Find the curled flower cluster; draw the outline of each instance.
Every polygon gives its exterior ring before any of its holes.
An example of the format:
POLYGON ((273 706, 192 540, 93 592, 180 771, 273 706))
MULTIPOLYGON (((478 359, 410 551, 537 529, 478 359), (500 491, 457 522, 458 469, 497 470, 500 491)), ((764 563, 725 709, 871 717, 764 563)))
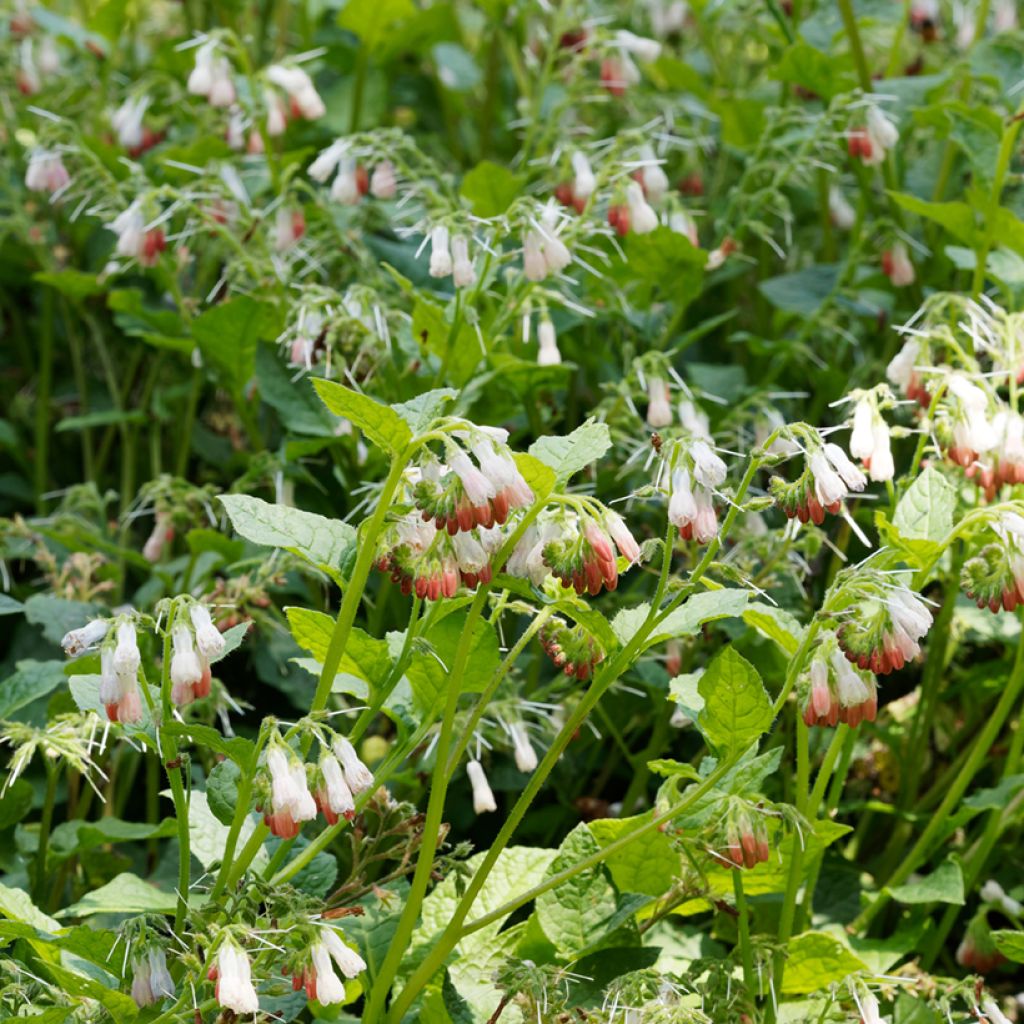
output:
POLYGON ((554 663, 565 675, 582 680, 590 678, 596 665, 604 659, 604 652, 595 638, 583 627, 579 625, 570 627, 562 619, 552 618, 545 624, 540 633, 540 644, 554 663))
POLYGON ((978 554, 966 560, 961 571, 961 584, 967 596, 976 602, 979 608, 987 608, 995 614, 1001 610, 1012 611, 1024 602, 1024 517, 1014 512, 1006 512, 991 526, 999 541, 984 546, 978 554))
POLYGON ((745 801, 732 801, 725 815, 724 825, 717 826, 720 845, 711 851, 715 857, 734 869, 752 868, 770 858, 770 849, 767 826, 763 815, 747 805, 745 801))
POLYGON ((900 668, 920 655, 921 651, 918 641, 925 636, 932 624, 932 616, 926 604, 917 594, 902 586, 893 586, 875 581, 866 585, 854 616, 850 616, 840 627, 837 633, 838 642, 848 660, 878 675, 884 675, 900 668))
POLYGON ((790 483, 779 477, 773 477, 769 486, 770 495, 788 518, 797 518, 804 523, 810 521, 817 525, 823 524, 826 512, 837 514, 842 510, 843 502, 849 493, 863 491, 867 479, 838 445, 829 442, 811 450, 808 455, 805 470, 795 482, 790 483))
POLYGON ((801 700, 803 720, 808 727, 815 725, 833 727, 840 723, 855 727, 863 721, 874 722, 877 712, 877 689, 874 676, 852 665, 834 648, 827 656, 822 652, 812 660, 801 700))
POLYGON ((716 490, 725 481, 727 473, 726 465, 705 440, 697 439, 686 447, 679 446, 676 461, 670 473, 671 485, 668 508, 668 521, 678 528, 680 537, 685 540, 694 540, 701 544, 708 544, 718 534, 718 523, 713 497, 716 490))

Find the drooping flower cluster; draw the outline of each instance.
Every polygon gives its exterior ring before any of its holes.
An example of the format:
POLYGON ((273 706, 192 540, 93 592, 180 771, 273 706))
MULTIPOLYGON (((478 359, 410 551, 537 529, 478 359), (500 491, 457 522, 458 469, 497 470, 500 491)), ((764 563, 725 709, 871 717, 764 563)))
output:
POLYGON ((711 851, 714 857, 734 869, 753 868, 759 863, 765 862, 771 857, 767 825, 763 813, 742 799, 729 800, 729 805, 719 824, 715 826, 717 837, 711 851))
POLYGON ((180 707, 209 695, 212 675, 210 663, 223 655, 226 643, 222 634, 213 623, 208 606, 192 602, 188 609, 188 619, 180 615, 172 627, 171 694, 172 701, 180 707))
POLYGON ((222 1007, 237 1014, 250 1014, 259 1012, 259 998, 252 981, 251 966, 248 956, 242 947, 229 936, 222 941, 217 952, 216 960, 207 973, 208 980, 215 982, 215 998, 222 1007))
POLYGON ((893 479, 895 468, 891 449, 890 430, 879 410, 876 397, 870 393, 862 393, 855 401, 849 447, 851 456, 860 460, 872 481, 883 482, 893 479))
POLYGON ((52 197, 65 189, 70 182, 70 176, 59 152, 38 147, 31 152, 25 178, 25 185, 31 191, 49 193, 52 197))
POLYGON ((213 107, 228 108, 235 104, 236 92, 231 73, 231 67, 226 57, 219 53, 217 39, 208 39, 197 48, 194 67, 189 76, 187 83, 188 92, 193 95, 205 98, 213 107))
POLYGON ((142 266, 151 267, 156 265, 161 255, 166 249, 166 238, 163 230, 160 226, 153 224, 148 225, 140 202, 136 201, 120 214, 106 227, 118 236, 115 248, 116 255, 131 259, 136 259, 142 266))
POLYGON ((800 697, 803 720, 807 726, 824 726, 833 727, 840 723, 855 727, 863 721, 874 722, 877 712, 877 689, 875 679, 871 673, 855 667, 833 646, 826 644, 821 646, 811 662, 800 697))
POLYGON ((998 541, 986 545, 975 555, 966 560, 961 571, 961 584, 967 596, 976 602, 979 608, 987 608, 994 613, 1004 610, 1011 611, 1024 602, 1024 517, 1014 512, 1005 512, 991 525, 998 541))
POLYGON ((336 971, 345 979, 353 979, 366 970, 366 963, 358 952, 344 942, 335 928, 325 924, 316 929, 316 939, 309 945, 305 958, 293 966, 292 985, 294 991, 305 990, 308 999, 315 1000, 324 1005, 340 1004, 346 1001, 346 987, 336 971))
POLYGON ((540 642, 545 651, 554 663, 565 675, 582 680, 590 678, 596 665, 604 659, 605 654, 597 640, 581 625, 570 626, 561 619, 554 617, 544 624, 540 633, 540 642))
POLYGON ((831 442, 822 443, 820 439, 816 445, 808 449, 805 468, 797 481, 789 482, 777 476, 770 479, 769 490, 772 498, 788 518, 797 518, 804 523, 810 521, 817 525, 823 524, 826 512, 837 514, 841 511, 844 500, 851 491, 856 492, 863 490, 867 482, 865 476, 850 460, 842 448, 831 442))
POLYGON ((557 275, 571 263, 572 255, 565 243, 558 237, 564 218, 555 202, 549 202, 540 211, 539 216, 530 218, 523 240, 523 265, 524 275, 529 281, 540 282, 550 275, 557 275))
POLYGON ((899 139, 899 131, 889 117, 877 105, 870 105, 867 111, 865 124, 861 127, 852 130, 848 136, 848 148, 850 155, 861 159, 864 164, 871 166, 879 165, 884 162, 887 154, 895 146, 899 139))
POLYGON ((857 601, 837 631, 837 640, 847 659, 865 670, 869 670, 877 675, 886 675, 918 657, 921 651, 918 641, 926 635, 932 624, 932 613, 919 595, 907 588, 871 574, 863 574, 857 581, 857 601))
POLYGON ((714 493, 726 479, 727 471, 725 463, 714 451, 708 442, 698 437, 688 445, 682 444, 675 447, 673 459, 668 470, 670 482, 668 513, 669 522, 678 528, 680 537, 685 540, 694 540, 700 544, 708 544, 718 534, 718 522, 714 502, 714 493))
POLYGON ((256 807, 263 815, 265 823, 275 835, 287 839, 296 838, 304 822, 313 821, 319 812, 333 826, 342 818, 351 820, 355 813, 355 799, 370 789, 373 783, 373 776, 346 737, 325 730, 317 733, 322 751, 317 765, 305 764, 288 744, 276 733, 270 738, 255 785, 256 807))
POLYGON ((305 70, 295 65, 273 64, 266 69, 267 81, 283 90, 287 97, 289 105, 287 115, 273 91, 267 91, 268 118, 267 127, 268 135, 273 136, 283 134, 288 114, 294 117, 309 120, 317 120, 326 113, 326 108, 312 80, 305 70))
POLYGON ((132 958, 132 966, 133 978, 131 988, 131 996, 140 1008, 152 1005, 165 998, 174 998, 175 987, 167 967, 165 950, 160 946, 152 943, 146 948, 136 951, 132 958))

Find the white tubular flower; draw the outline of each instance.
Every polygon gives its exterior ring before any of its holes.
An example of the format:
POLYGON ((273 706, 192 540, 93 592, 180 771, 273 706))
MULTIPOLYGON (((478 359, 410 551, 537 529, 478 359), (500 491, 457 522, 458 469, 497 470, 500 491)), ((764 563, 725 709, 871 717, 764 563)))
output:
POLYGON ((841 447, 834 443, 829 442, 824 445, 824 452, 828 460, 839 475, 848 489, 855 491, 863 490, 867 482, 864 475, 851 461, 841 447))
POLYGON ((543 244, 543 239, 539 232, 531 230, 525 234, 523 242, 523 260, 524 276, 531 282, 541 282, 548 274, 548 265, 544 255, 543 244))
POLYGON ((574 172, 573 195, 575 199, 585 201, 592 195, 596 187, 596 179, 588 159, 581 151, 575 151, 571 158, 572 167, 574 172))
POLYGON ((279 745, 274 745, 268 751, 266 761, 271 778, 271 800, 274 814, 287 815, 294 822, 306 821, 314 819, 317 812, 315 802, 308 790, 304 765, 290 754, 285 748, 279 745))
POLYGON ((118 235, 115 250, 117 255, 129 258, 137 258, 142 251, 145 240, 145 219, 137 203, 133 203, 107 227, 118 235))
POLYGON ((691 524, 696 519, 697 513, 696 501, 691 484, 689 472, 686 468, 681 467, 674 470, 671 480, 672 488, 668 508, 668 517, 670 522, 677 527, 682 528, 691 524))
POLYGON ((855 406, 849 447, 851 456, 862 461, 870 459, 874 448, 873 430, 874 420, 874 407, 869 399, 859 399, 855 406))
POLYGON ((515 763, 519 771, 526 773, 532 772, 537 768, 538 760, 535 750, 530 742, 525 726, 518 722, 510 725, 510 732, 513 743, 515 763))
POLYGON ((718 533, 718 521, 712 498, 711 492, 704 488, 698 486, 694 491, 697 513, 693 525, 693 537, 698 543, 705 544, 710 543, 718 533))
POLYGON ((237 96, 231 76, 229 62, 221 56, 214 61, 212 72, 213 76, 213 82, 207 97, 211 106, 218 108, 229 108, 235 103, 237 96))
POLYGON ((257 994, 251 980, 251 967, 246 953, 231 939, 226 939, 218 951, 217 968, 216 999, 221 1006, 239 1015, 259 1012, 259 1003, 257 994))
POLYGON ((54 75, 61 70, 61 59, 59 50, 53 37, 48 35, 40 42, 38 61, 39 70, 47 77, 54 75))
POLYGON ((467 774, 470 780, 472 790, 474 813, 479 814, 496 811, 497 805, 483 768, 479 761, 470 759, 467 763, 467 774))
POLYGON ((321 942, 313 945, 310 952, 315 980, 315 992, 316 998, 323 1006, 345 1002, 345 985, 334 972, 332 959, 326 945, 321 942))
POLYGON ((915 592, 901 586, 890 593, 886 602, 893 623, 903 629, 915 641, 921 639, 931 628, 933 619, 927 605, 915 592))
POLYGON ((981 1005, 981 1009, 989 1024, 1011 1024, 1008 1017, 1004 1014, 993 998, 986 998, 981 1005))
POLYGON ((118 704, 122 695, 122 688, 120 679, 114 667, 114 652, 112 648, 106 646, 101 652, 101 676, 98 696, 101 703, 105 705, 108 710, 108 717, 112 717, 110 708, 118 704))
POLYGON ((196 52, 194 67, 187 80, 187 91, 192 95, 207 97, 212 89, 214 80, 213 65, 215 43, 211 40, 199 47, 196 52))
POLYGON ((327 948, 343 976, 347 978, 354 978, 366 970, 365 962, 359 953, 343 942, 334 929, 324 925, 320 933, 322 941, 327 948))
POLYGON ((132 960, 133 974, 131 988, 131 997, 140 1008, 151 1005, 156 1001, 150 982, 150 969, 148 957, 142 956, 132 960))
POLYGON ((353 794, 358 795, 369 789, 373 784, 373 774, 366 765, 362 762, 350 741, 346 737, 340 736, 334 741, 333 748, 334 752, 341 763, 346 781, 353 794))
POLYGON ((711 439, 709 418, 706 413, 691 400, 684 397, 679 402, 677 407, 680 424, 687 431, 696 437, 710 441, 711 439))
POLYGON ((355 807, 353 795, 345 779, 339 762, 333 755, 325 753, 321 758, 319 766, 324 782, 324 789, 319 796, 325 812, 329 810, 333 816, 348 816, 354 813, 355 807))
POLYGON ((920 351, 920 344, 918 340, 910 337, 889 363, 886 369, 886 377, 890 382, 904 390, 910 385, 916 374, 914 367, 917 362, 920 351))
POLYGON ((375 166, 370 179, 370 192, 375 198, 385 200, 394 198, 397 192, 397 179, 394 165, 389 161, 384 160, 375 166))
POLYGON ((626 197, 629 208, 631 230, 638 234, 648 233, 655 230, 658 226, 658 216, 645 199, 642 186, 637 181, 631 181, 626 187, 626 197))
POLYGON ((888 426, 880 416, 874 423, 872 432, 873 446, 868 465, 871 480, 877 482, 889 481, 893 478, 895 470, 890 441, 890 432, 888 426))
POLYGON ((1018 26, 1017 4, 1015 0, 996 0, 993 10, 993 30, 999 34, 1016 30, 1018 26))
POLYGON ((638 561, 641 554, 640 547, 622 517, 612 510, 607 508, 604 517, 604 526, 614 542, 621 556, 625 557, 631 564, 638 561))
POLYGON ((321 183, 325 183, 335 170, 347 149, 347 143, 343 140, 337 140, 319 153, 317 157, 309 167, 308 172, 311 178, 321 183))
POLYGON ((643 145, 640 151, 640 155, 645 164, 641 171, 643 188, 648 199, 655 203, 659 203, 669 190, 669 180, 650 145, 643 145))
POLYGON ((194 697, 193 688, 202 678, 203 670, 198 656, 194 648, 192 631, 187 624, 177 624, 172 631, 172 646, 173 650, 170 673, 172 684, 172 700, 179 705, 190 703, 194 697))
POLYGON ((125 680, 134 681, 137 677, 141 659, 137 641, 135 625, 130 620, 119 623, 116 630, 116 646, 113 658, 113 666, 118 676, 125 680))
POLYGON ((149 951, 148 955, 150 974, 150 987, 155 998, 173 998, 175 991, 175 987, 166 963, 166 957, 164 949, 158 946, 152 946, 149 951))
MULTIPOLYGON (((894 147, 900 138, 899 133, 893 122, 878 106, 873 105, 868 108, 866 123, 866 128, 869 139, 872 145, 873 158, 877 150, 879 152, 884 160, 885 152, 894 147)), ((882 162, 879 160, 871 162, 882 162)))
POLYGON ((199 603, 191 605, 190 616, 195 631, 196 643, 201 655, 208 660, 215 660, 223 654, 225 647, 225 638, 213 623, 208 606, 199 603))
POLYGON ((696 222, 685 210, 674 210, 668 216, 668 227, 674 232, 685 236, 695 248, 700 248, 699 235, 696 222))
POLYGON ((704 440, 697 440, 690 446, 689 453, 694 465, 694 477, 698 483, 708 489, 713 490, 725 481, 727 474, 727 468, 724 462, 704 440))
POLYGON ((834 505, 846 496, 847 490, 842 479, 833 467, 830 461, 823 450, 818 450, 811 454, 808 462, 814 480, 816 497, 820 504, 826 508, 834 505))
POLYGON ((458 477, 469 500, 471 505, 478 507, 485 505, 497 495, 497 490, 491 481, 473 464, 468 455, 453 445, 447 455, 448 464, 458 477))
POLYGON ((344 205, 354 205, 358 203, 360 197, 358 183, 356 162, 351 158, 343 157, 339 159, 338 169, 331 187, 330 194, 332 200, 344 205))
POLYGON ((828 208, 831 221, 836 228, 846 231, 852 228, 856 220, 856 212, 838 185, 832 185, 829 190, 828 197, 828 208))
POLYGON ((62 639, 61 645, 66 655, 73 657, 98 643, 106 637, 110 627, 110 621, 105 619, 96 619, 77 629, 69 631, 62 639))
POLYGON ((543 240, 543 253, 548 272, 558 274, 572 262, 572 256, 566 245, 558 238, 557 233, 560 222, 560 216, 557 206, 554 202, 549 202, 541 213, 541 232, 543 240))
POLYGON ((430 237, 431 251, 429 266, 429 273, 431 277, 442 278, 451 274, 453 270, 453 263, 449 243, 449 233, 448 228, 442 225, 437 225, 431 229, 430 237))
POLYGON ((962 373, 956 372, 949 375, 947 382, 949 392, 956 397, 965 408, 980 411, 986 410, 988 405, 988 399, 985 391, 968 380, 962 373))
POLYGON ((111 115, 111 124, 122 146, 128 149, 134 149, 142 145, 144 137, 143 126, 143 120, 145 112, 149 104, 149 99, 146 95, 128 99, 111 115))
POLYGON ((267 88, 264 92, 264 100, 267 111, 267 119, 266 130, 269 137, 274 138, 283 135, 287 126, 287 113, 285 105, 278 95, 267 88))
POLYGON ((661 52, 661 44, 655 40, 638 36, 626 30, 617 30, 615 37, 616 45, 625 51, 635 56, 643 62, 652 62, 657 60, 661 52))
POLYGON ((883 270, 895 287, 906 287, 913 283, 916 277, 914 266, 910 258, 906 245, 901 241, 897 241, 883 256, 883 270))
POLYGON ((649 377, 647 381, 648 397, 648 406, 646 420, 649 427, 655 430, 672 424, 672 410, 669 401, 669 389, 663 378, 657 377, 649 377))
POLYGON ((303 118, 310 120, 318 119, 326 112, 326 108, 309 75, 299 67, 285 67, 281 65, 271 65, 267 70, 268 80, 282 88, 288 95, 303 118))
POLYGON ((557 343, 557 338, 555 328, 549 317, 543 316, 538 327, 538 343, 539 347, 537 361, 538 365, 543 366, 559 365, 561 361, 561 355, 557 343))
POLYGON ((836 677, 837 695, 841 705, 845 707, 857 707, 871 699, 871 693, 864 679, 854 668, 841 652, 834 650, 831 656, 832 667, 836 677))
POLYGON ((463 235, 458 235, 451 240, 451 251, 453 263, 452 275, 455 287, 468 287, 475 283, 476 279, 475 269, 469 256, 468 239, 463 235))
POLYGON ((871 992, 863 988, 859 993, 855 991, 854 996, 860 1012, 862 1024, 885 1024, 881 1016, 878 1001, 871 992))

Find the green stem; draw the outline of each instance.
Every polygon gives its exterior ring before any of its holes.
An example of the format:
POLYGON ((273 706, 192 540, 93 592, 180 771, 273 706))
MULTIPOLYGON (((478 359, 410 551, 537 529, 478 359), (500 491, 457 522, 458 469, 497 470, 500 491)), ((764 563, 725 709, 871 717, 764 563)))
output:
POLYGON ((51 289, 45 288, 41 299, 42 312, 39 336, 39 357, 38 380, 35 413, 34 478, 37 513, 42 514, 45 510, 44 495, 48 488, 50 466, 49 449, 49 427, 53 371, 54 339, 54 295, 51 289))
POLYGON ((845 31, 858 76, 861 88, 868 93, 873 92, 873 87, 870 69, 867 62, 851 0, 838 0, 841 15, 845 31))
POLYGON ((357 132, 359 127, 365 83, 368 67, 368 57, 365 47, 360 45, 356 58, 355 75, 350 112, 349 127, 350 134, 357 132))
POLYGON ((744 980, 748 1000, 752 1001, 756 995, 755 980, 750 932, 749 912, 743 886, 741 869, 732 871, 735 901, 738 914, 738 928, 744 980))
POLYGON ((947 820, 988 756, 991 748, 1024 688, 1024 635, 1021 636, 1011 674, 997 704, 976 739, 962 771, 952 780, 944 798, 917 842, 873 902, 850 925, 851 930, 863 932, 889 902, 891 888, 902 884, 925 860, 930 853, 933 843, 947 825, 947 820))
POLYGON ((184 417, 179 438, 177 454, 175 465, 175 474, 179 477, 185 477, 192 440, 192 433, 203 383, 203 371, 199 368, 195 368, 192 375, 192 379, 186 404, 184 417))
POLYGON ((44 761, 47 777, 47 782, 40 824, 35 862, 35 897, 37 903, 42 903, 49 879, 46 870, 46 862, 52 825, 58 777, 58 768, 56 762, 46 757, 44 761))

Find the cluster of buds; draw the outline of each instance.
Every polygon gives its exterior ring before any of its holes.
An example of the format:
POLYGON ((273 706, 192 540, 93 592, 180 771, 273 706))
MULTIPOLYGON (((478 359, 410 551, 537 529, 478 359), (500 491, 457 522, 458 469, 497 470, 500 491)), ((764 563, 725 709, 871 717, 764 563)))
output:
POLYGON ((627 30, 618 30, 615 34, 613 42, 613 51, 602 60, 600 68, 601 85, 614 97, 623 97, 628 87, 637 84, 642 80, 634 58, 647 63, 657 60, 661 51, 661 44, 656 40, 638 36, 627 30))
POLYGON ((848 149, 850 156, 860 158, 865 165, 872 166, 883 163, 889 150, 895 146, 899 139, 899 133, 895 125, 879 107, 872 105, 868 108, 865 126, 850 131, 848 138, 848 149))
POLYGON ((264 769, 256 779, 256 808, 263 814, 265 824, 278 837, 291 840, 298 835, 304 822, 315 820, 318 813, 322 813, 328 824, 334 825, 342 818, 349 820, 355 815, 355 799, 373 786, 373 776, 346 737, 332 734, 331 744, 321 741, 322 750, 318 765, 306 765, 276 733, 270 740, 264 759, 264 769))
POLYGON ((161 255, 166 249, 166 239, 162 228, 155 226, 148 227, 139 202, 135 201, 106 227, 117 235, 115 251, 118 256, 137 260, 142 266, 151 267, 156 265, 161 255))
POLYGON ((984 907, 970 920, 963 938, 959 944, 955 955, 957 963, 962 967, 983 974, 990 973, 1005 962, 1005 958, 995 945, 987 918, 987 911, 984 907))
POLYGON ((136 158, 162 140, 162 134, 147 127, 143 121, 150 102, 149 96, 145 94, 127 98, 111 115, 111 124, 119 142, 128 152, 131 157, 136 158))
POLYGON ((231 75, 230 65, 226 57, 218 54, 217 40, 209 39, 198 47, 195 58, 195 63, 187 82, 187 90, 192 95, 203 97, 214 107, 223 108, 230 108, 236 102, 236 91, 231 75))
POLYGON ((932 624, 932 616, 925 602, 914 592, 905 587, 866 580, 856 607, 856 615, 843 622, 837 633, 837 639, 847 659, 863 670, 869 670, 877 675, 885 675, 902 668, 906 663, 918 657, 921 651, 918 641, 926 635, 932 624))
POLYGON ((563 182, 555 189, 555 198, 564 206, 573 208, 578 213, 582 214, 595 190, 597 184, 595 176, 587 156, 578 150, 571 155, 571 164, 573 172, 573 180, 563 182))
POLYGON ((987 608, 994 613, 1004 610, 1011 611, 1024 602, 1024 517, 1012 512, 1002 514, 992 527, 1000 542, 988 544, 976 555, 966 560, 961 572, 961 584, 967 596, 976 602, 979 608, 987 608))
POLYGON ((132 959, 133 980, 131 986, 131 996, 140 1008, 152 1005, 165 998, 174 998, 175 987, 167 967, 165 951, 161 946, 154 944, 135 953, 132 959))
POLYGON ((317 932, 317 938, 308 949, 308 957, 300 964, 290 969, 293 991, 305 990, 308 999, 317 1001, 323 1005, 341 1004, 346 1001, 346 989, 344 983, 335 972, 335 967, 345 979, 353 979, 366 970, 366 964, 362 957, 342 940, 335 929, 328 925, 322 925, 317 932))
POLYGON ((601 510, 599 519, 597 514, 581 507, 573 521, 565 523, 569 528, 560 537, 548 541, 542 548, 542 560, 565 587, 572 587, 579 596, 588 593, 595 597, 603 588, 615 590, 618 582, 617 550, 631 565, 640 557, 639 547, 621 517, 609 510, 601 510))
POLYGON ((171 628, 172 656, 170 671, 172 701, 180 707, 209 695, 212 677, 210 663, 222 656, 225 648, 225 641, 221 631, 213 624, 208 606, 192 602, 188 608, 188 621, 181 614, 171 628))
MULTIPOLYGON (((309 75, 302 69, 293 65, 273 64, 266 69, 267 80, 284 91, 288 99, 289 106, 288 111, 293 117, 308 120, 317 120, 326 113, 326 108, 309 75)), ((275 96, 271 93, 267 96, 268 106, 268 134, 272 136, 283 134, 286 125, 287 115, 275 96)))
POLYGON ((719 838, 715 848, 711 852, 715 858, 735 869, 752 868, 770 858, 768 831, 763 815, 742 800, 732 800, 725 815, 724 824, 716 826, 719 838))
POLYGON ((916 276, 914 266, 910 258, 906 245, 901 241, 896 241, 891 248, 883 252, 881 262, 883 272, 895 287, 905 287, 914 283, 916 276))
POLYGON ((796 481, 791 483, 774 476, 769 483, 769 493, 788 518, 798 518, 803 523, 810 521, 817 525, 822 525, 826 512, 837 514, 841 511, 844 500, 851 491, 860 492, 866 485, 866 477, 850 460, 842 449, 834 443, 825 443, 809 453, 804 471, 796 481))
POLYGON ((209 968, 207 979, 215 983, 215 997, 220 1006, 237 1014, 253 1014, 259 1011, 258 995, 252 982, 251 967, 247 954, 231 937, 227 937, 220 944, 215 963, 209 968))
POLYGON ((892 480, 895 470, 891 448, 889 427, 879 411, 874 395, 866 394, 857 399, 854 408, 849 449, 852 457, 860 460, 872 481, 880 482, 892 480))
POLYGON ((64 190, 70 182, 70 176, 59 153, 54 151, 38 147, 30 155, 25 177, 25 185, 30 191, 46 193, 52 196, 64 190))
POLYGON ((582 680, 590 679, 596 665, 604 659, 605 654, 597 640, 581 625, 570 626, 562 620, 556 617, 545 623, 541 630, 539 638, 542 647, 557 667, 567 676, 582 680))
POLYGON ((354 157, 350 154, 348 141, 340 138, 320 152, 309 168, 310 177, 323 184, 334 175, 330 190, 331 199, 344 205, 355 205, 370 189, 370 177, 365 168, 358 164, 354 157))
POLYGON ((473 427, 464 441, 477 462, 453 440, 447 440, 446 451, 447 466, 432 459, 423 465, 420 480, 414 490, 415 503, 425 521, 433 520, 438 530, 445 529, 451 535, 478 527, 488 528, 505 523, 511 510, 531 504, 535 496, 522 476, 506 443, 507 432, 496 428, 473 427))
POLYGON ((550 274, 558 274, 572 262, 572 255, 567 247, 558 236, 563 218, 556 204, 550 201, 541 210, 539 218, 531 218, 523 239, 523 265, 524 275, 529 281, 536 282, 542 281, 550 274))
POLYGON ((725 464, 705 439, 699 437, 687 446, 680 445, 676 447, 675 459, 670 472, 670 489, 668 507, 668 521, 678 529, 681 539, 694 540, 700 544, 710 543, 718 534, 718 522, 713 499, 714 492, 726 480, 727 470, 725 464))
POLYGON ((833 727, 840 723, 855 727, 863 721, 874 722, 877 712, 877 690, 874 675, 856 668, 834 648, 828 655, 820 650, 811 662, 801 699, 803 720, 808 727, 815 725, 833 727))

